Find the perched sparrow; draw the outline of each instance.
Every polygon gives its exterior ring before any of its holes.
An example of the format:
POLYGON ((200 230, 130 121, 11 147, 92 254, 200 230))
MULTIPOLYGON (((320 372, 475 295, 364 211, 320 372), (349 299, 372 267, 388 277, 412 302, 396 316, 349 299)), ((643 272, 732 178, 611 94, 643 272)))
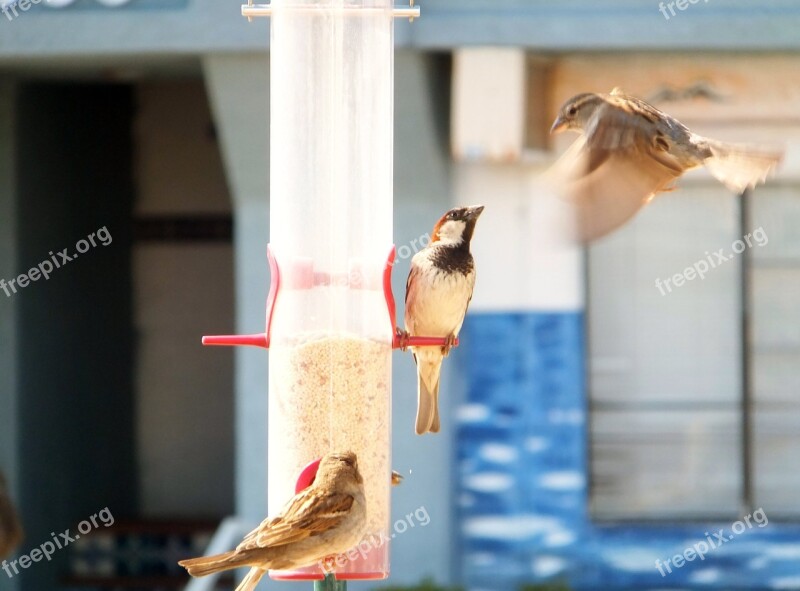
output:
POLYGON ((475 283, 475 271, 473 258, 470 252, 470 245, 476 222, 484 206, 454 208, 449 211, 438 221, 433 230, 431 243, 413 257, 407 282, 405 305, 405 329, 409 335, 418 336, 447 337, 447 344, 443 347, 413 347, 418 376, 418 408, 416 420, 416 433, 439 432, 440 424, 438 405, 439 385, 441 365, 458 335, 466 314, 475 283))
POLYGON ((576 141, 554 167, 561 186, 559 190, 575 207, 579 238, 589 240, 603 236, 629 219, 658 192, 671 190, 671 183, 689 170, 703 165, 730 190, 739 193, 763 181, 782 159, 782 152, 749 146, 726 143, 696 135, 675 119, 643 101, 615 89, 609 94, 584 93, 573 97, 564 103, 551 129, 551 134, 570 129, 582 133, 582 137, 576 141))
POLYGON ((252 567, 236 591, 252 591, 268 569, 282 570, 298 568, 315 564, 327 557, 345 552, 357 544, 365 534, 366 522, 366 504, 363 480, 359 472, 356 455, 350 451, 343 453, 330 453, 322 458, 314 483, 290 499, 278 517, 265 519, 258 528, 249 533, 234 551, 214 556, 186 560, 179 562, 192 576, 200 577, 226 570, 244 567, 252 567))
POLYGON ((2 473, 0 473, 0 560, 9 556, 22 540, 22 530, 16 512, 8 494, 6 483, 2 473))

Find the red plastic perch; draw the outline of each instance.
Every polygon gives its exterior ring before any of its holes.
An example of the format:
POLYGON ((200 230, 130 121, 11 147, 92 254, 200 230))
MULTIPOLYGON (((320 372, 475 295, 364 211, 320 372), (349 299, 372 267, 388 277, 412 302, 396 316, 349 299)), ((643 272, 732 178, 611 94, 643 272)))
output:
MULTIPOLYGON (((267 332, 263 333, 247 335, 228 335, 204 336, 201 343, 205 346, 254 346, 268 349, 270 344, 271 320, 281 283, 281 276, 278 264, 271 250, 268 247, 268 257, 271 274, 271 283, 269 295, 267 301, 267 332)), ((395 300, 393 295, 391 279, 395 256, 395 247, 392 247, 384 269, 383 280, 383 288, 392 327, 394 331, 393 348, 420 346, 446 346, 446 339, 441 337, 415 336, 404 337, 403 332, 396 328, 396 321, 395 300)), ((460 344, 457 338, 452 346, 456 347, 460 344)))

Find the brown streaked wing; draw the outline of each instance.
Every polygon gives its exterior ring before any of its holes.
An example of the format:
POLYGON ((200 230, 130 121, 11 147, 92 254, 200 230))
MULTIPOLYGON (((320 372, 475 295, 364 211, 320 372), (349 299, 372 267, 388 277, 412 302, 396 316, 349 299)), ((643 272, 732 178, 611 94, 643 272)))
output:
POLYGON ((584 132, 586 143, 585 174, 589 174, 598 168, 612 155, 630 155, 645 154, 656 160, 662 165, 680 174, 684 171, 678 160, 659 144, 660 138, 664 141, 657 124, 661 117, 668 117, 659 111, 640 100, 630 97, 623 99, 613 100, 597 108, 584 132))
POLYGON ((411 266, 407 280, 406 285, 405 303, 407 304, 408 302, 409 295, 411 291, 412 280, 415 280, 419 272, 419 269, 412 261, 411 266))
POLYGON ((415 302, 419 305, 419 297, 414 293, 421 289, 422 280, 420 267, 412 261, 410 270, 406 285, 405 303, 404 310, 404 328, 413 336, 416 332, 416 328, 414 320, 414 315, 415 311, 409 303, 409 299, 413 296, 415 302))
MULTIPOLYGON (((584 131, 587 142, 587 148, 590 152, 596 152, 607 157, 611 151, 644 151, 650 143, 650 137, 653 132, 652 123, 634 115, 622 107, 612 103, 605 103, 597 108, 593 116, 584 131)), ((605 161, 598 156, 592 155, 588 158, 590 163, 596 163, 589 169, 589 173, 605 161)))
POLYGON ((310 494, 298 494, 284 510, 282 517, 266 520, 255 530, 249 534, 237 548, 237 551, 286 545, 326 532, 340 525, 352 507, 355 498, 348 494, 332 494, 317 498, 315 491, 310 488, 305 491, 310 494))

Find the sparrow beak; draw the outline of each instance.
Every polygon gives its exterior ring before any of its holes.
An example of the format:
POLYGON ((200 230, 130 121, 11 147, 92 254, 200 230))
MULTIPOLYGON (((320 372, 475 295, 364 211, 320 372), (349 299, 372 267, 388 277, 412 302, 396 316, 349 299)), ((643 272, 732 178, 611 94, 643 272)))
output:
POLYGON ((480 205, 481 206, 476 206, 468 208, 465 216, 467 220, 476 220, 480 215, 484 209, 484 206, 480 205))
POLYGON ((567 127, 567 122, 558 116, 555 120, 550 130, 550 135, 555 134, 565 130, 567 127))

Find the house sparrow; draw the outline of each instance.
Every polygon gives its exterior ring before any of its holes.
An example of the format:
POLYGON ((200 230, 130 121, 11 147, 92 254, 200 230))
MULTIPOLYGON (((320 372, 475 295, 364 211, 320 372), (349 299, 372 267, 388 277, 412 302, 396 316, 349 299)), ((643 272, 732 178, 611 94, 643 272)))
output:
POLYGON ((315 564, 327 557, 345 552, 357 544, 364 537, 366 526, 366 504, 363 479, 358 469, 356 453, 349 452, 331 453, 322 458, 315 480, 310 486, 297 494, 287 503, 278 517, 265 519, 260 526, 248 534, 235 550, 219 555, 186 560, 179 562, 192 576, 200 577, 226 570, 244 567, 252 567, 236 591, 253 591, 266 571, 271 569, 282 570, 299 568, 315 564))
POLYGON ((8 494, 6 483, 2 473, 0 473, 0 560, 10 555, 22 540, 22 529, 17 516, 16 512, 8 494))
POLYGON ((392 471, 391 478, 391 486, 396 487, 394 486, 398 486, 403 482, 404 478, 401 474, 396 471, 392 471))
POLYGON ((627 95, 615 88, 610 94, 585 93, 574 96, 565 102, 551 128, 551 134, 573 129, 582 135, 552 169, 559 180, 557 191, 576 207, 578 237, 583 240, 591 240, 602 236, 623 224, 658 193, 671 190, 671 184, 688 170, 703 166, 730 190, 739 194, 763 181, 782 159, 782 151, 721 142, 695 134, 677 120, 640 99, 627 95))
POLYGON ((405 310, 405 335, 420 336, 445 337, 448 341, 444 347, 412 347, 418 374, 418 407, 416 421, 416 433, 439 432, 440 424, 438 405, 439 384, 441 365, 458 335, 466 314, 472 295, 475 282, 475 271, 473 258, 470 252, 470 244, 477 220, 483 210, 483 206, 455 208, 444 214, 434 226, 431 242, 412 258, 406 289, 405 310))

